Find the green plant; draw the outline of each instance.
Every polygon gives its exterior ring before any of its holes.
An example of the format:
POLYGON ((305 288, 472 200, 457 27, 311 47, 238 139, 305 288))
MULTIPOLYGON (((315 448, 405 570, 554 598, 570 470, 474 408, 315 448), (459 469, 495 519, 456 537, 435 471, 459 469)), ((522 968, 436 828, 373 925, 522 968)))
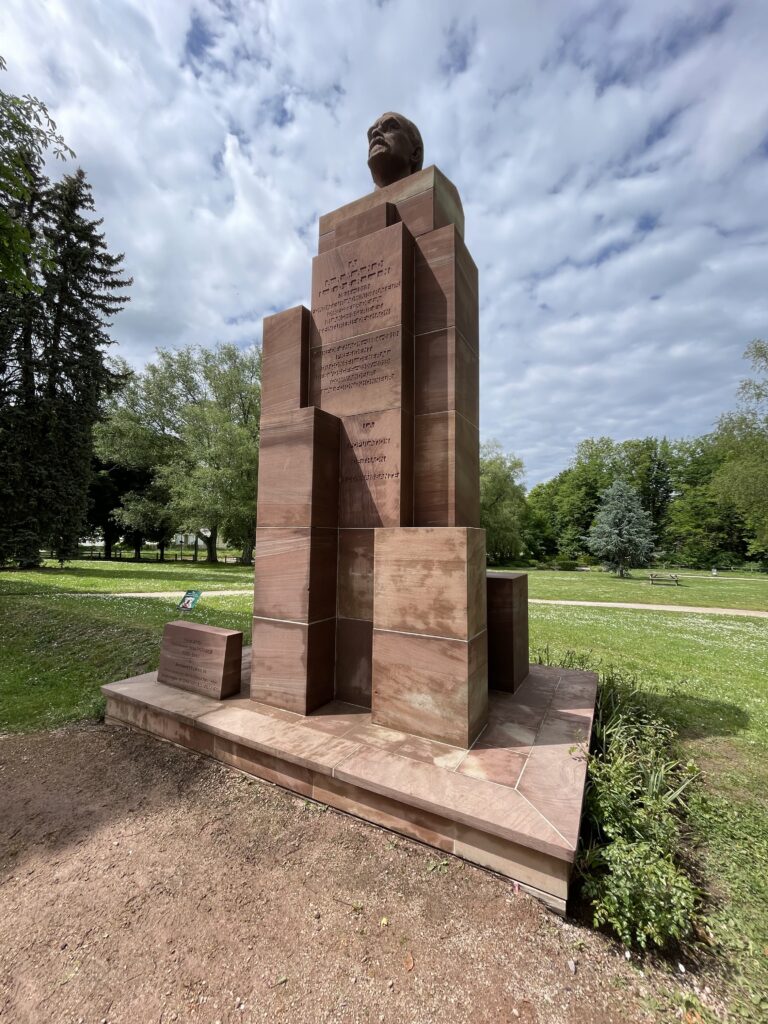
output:
POLYGON ((589 871, 584 880, 582 892, 591 901, 594 926, 608 925, 626 946, 637 945, 644 949, 650 946, 664 947, 674 940, 682 940, 689 934, 696 912, 699 897, 696 888, 686 874, 671 857, 663 855, 652 842, 636 841, 620 838, 600 849, 597 855, 587 860, 589 871))
POLYGON ((682 862, 682 824, 687 812, 687 793, 697 773, 693 763, 683 763, 674 756, 675 730, 648 707, 648 696, 633 677, 609 667, 601 675, 589 758, 583 843, 578 865, 584 897, 589 901, 595 926, 609 925, 626 946, 663 947, 687 937, 696 919, 699 895, 682 862))

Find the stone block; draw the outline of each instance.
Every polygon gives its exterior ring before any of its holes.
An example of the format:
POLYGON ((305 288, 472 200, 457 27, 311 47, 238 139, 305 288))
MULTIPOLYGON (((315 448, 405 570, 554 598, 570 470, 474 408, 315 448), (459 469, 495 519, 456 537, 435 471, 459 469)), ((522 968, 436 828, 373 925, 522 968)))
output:
POLYGON ((413 290, 413 239, 403 224, 397 223, 318 255, 313 259, 312 282, 312 319, 310 343, 313 348, 376 332, 412 326, 413 290))
POLYGON ((261 425, 276 421, 307 405, 310 312, 302 305, 265 318, 263 329, 262 360, 262 390, 261 425))
POLYGON ((488 704, 486 633, 482 633, 467 641, 373 629, 373 668, 372 719, 375 724, 466 748, 474 742, 486 724, 488 704))
POLYGON ((372 649, 373 624, 370 620, 337 618, 335 696, 337 700, 367 708, 371 707, 372 649))
POLYGON ((379 412, 364 413, 341 418, 340 449, 340 476, 338 522, 341 528, 356 528, 411 525, 413 512, 413 417, 402 409, 390 409, 379 412))
POLYGON ((464 214, 457 188, 433 165, 383 188, 376 190, 321 217, 319 222, 320 252, 332 246, 330 237, 342 221, 387 202, 395 205, 402 220, 414 236, 448 225, 454 225, 462 237, 464 232, 464 214))
POLYGON ((416 415, 429 414, 451 411, 461 414, 467 421, 475 426, 479 425, 479 380, 478 357, 454 326, 443 330, 419 336, 415 349, 414 393, 414 411, 416 415))
POLYGON ((475 527, 479 525, 479 429, 456 411, 415 416, 414 523, 419 526, 462 526, 475 527))
POLYGON ((265 426, 261 432, 260 448, 257 520, 260 526, 297 526, 336 527, 338 520, 338 484, 339 420, 331 414, 309 407, 288 415, 280 421, 265 426))
POLYGON ((334 230, 336 247, 392 225, 399 220, 397 210, 393 203, 383 202, 368 209, 351 215, 337 224, 334 230))
POLYGON ((487 575, 487 609, 489 686, 493 689, 513 692, 523 683, 530 671, 529 654, 528 599, 528 579, 525 573, 489 573, 487 575))
POLYGON ((338 535, 338 566, 337 611, 340 618, 358 619, 372 621, 373 617, 374 529, 340 529, 338 535))
POLYGON ((271 619, 253 618, 253 648, 250 695, 251 700, 305 715, 333 699, 334 679, 335 618, 309 624, 276 621, 271 619))
POLYGON ((453 224, 420 236, 415 242, 415 292, 418 297, 415 308, 414 332, 415 336, 455 326, 473 351, 477 352, 479 339, 478 298, 478 280, 477 269, 460 235, 453 224))
POLYGON ((219 700, 239 693, 241 680, 242 642, 243 636, 242 632, 188 621, 178 620, 165 625, 162 639, 157 680, 162 683, 219 700))
POLYGON ((328 528, 293 527, 257 527, 256 535, 254 585, 254 616, 308 623, 333 617, 336 609, 337 529, 328 528))
POLYGON ((480 529, 414 527, 397 529, 383 529, 375 531, 374 572, 374 620, 376 628, 468 641, 486 629, 486 609, 485 578, 486 574, 485 531, 480 529))
POLYGON ((413 338, 411 332, 401 327, 395 327, 387 330, 311 348, 310 361, 310 404, 338 416, 399 408, 413 410, 413 338))

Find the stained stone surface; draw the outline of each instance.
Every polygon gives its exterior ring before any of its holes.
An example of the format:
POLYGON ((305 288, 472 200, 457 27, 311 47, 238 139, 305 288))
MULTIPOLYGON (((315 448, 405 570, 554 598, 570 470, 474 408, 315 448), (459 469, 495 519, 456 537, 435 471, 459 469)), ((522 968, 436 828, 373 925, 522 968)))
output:
POLYGON ((366 709, 336 699, 306 716, 249 699, 250 649, 244 651, 241 696, 222 701, 161 685, 155 672, 105 686, 107 721, 122 723, 199 751, 246 772, 512 877, 559 912, 565 911, 569 877, 577 849, 586 762, 597 681, 595 674, 535 665, 515 694, 491 691, 488 725, 470 748, 413 736, 409 729, 378 727, 366 709))
POLYGON ((239 692, 240 687, 243 633, 239 631, 226 629, 197 623, 178 620, 165 625, 161 644, 160 661, 157 676, 159 682, 217 699, 228 697, 239 692))

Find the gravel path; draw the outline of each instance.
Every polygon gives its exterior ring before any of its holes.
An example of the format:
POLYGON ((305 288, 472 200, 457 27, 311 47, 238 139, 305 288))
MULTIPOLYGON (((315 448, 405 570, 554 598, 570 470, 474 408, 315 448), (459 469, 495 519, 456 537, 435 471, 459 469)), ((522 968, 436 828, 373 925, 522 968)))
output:
POLYGON ((17 1024, 121 1024, 183 1022, 214 1024, 285 1021, 291 1024, 374 1022, 393 1024, 636 1024, 657 1020, 668 978, 649 963, 626 962, 621 949, 602 935, 561 920, 496 876, 273 787, 244 777, 202 757, 113 726, 85 725, 25 736, 0 736, 0 772, 4 803, 0 835, 0 1019, 17 1024))
MULTIPOLYGON (((543 599, 529 598, 529 603, 534 604, 557 605, 587 607, 603 607, 619 609, 647 610, 671 612, 707 614, 768 618, 768 611, 731 608, 643 603, 626 603, 603 601, 592 601, 557 599, 543 599)), ((184 593, 177 591, 171 592, 132 592, 112 594, 85 594, 81 596, 93 597, 97 596, 131 598, 180 599, 184 593)), ((252 588, 247 589, 215 590, 203 591, 203 597, 250 595, 252 588)))

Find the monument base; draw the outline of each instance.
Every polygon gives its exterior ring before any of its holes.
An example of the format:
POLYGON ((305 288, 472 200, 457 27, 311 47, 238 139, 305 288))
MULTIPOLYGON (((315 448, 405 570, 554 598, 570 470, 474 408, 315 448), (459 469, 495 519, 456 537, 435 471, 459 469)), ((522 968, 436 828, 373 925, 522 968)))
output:
POLYGON ((591 730, 597 682, 595 674, 536 665, 515 693, 490 691, 489 724, 469 750, 372 724, 370 710, 333 700, 307 717, 252 701, 249 695, 250 649, 244 649, 241 694, 223 701, 158 683, 156 672, 105 685, 106 722, 136 729, 210 757, 239 770, 507 876, 559 913, 565 913, 569 880, 576 852, 586 772, 586 750, 591 730))

